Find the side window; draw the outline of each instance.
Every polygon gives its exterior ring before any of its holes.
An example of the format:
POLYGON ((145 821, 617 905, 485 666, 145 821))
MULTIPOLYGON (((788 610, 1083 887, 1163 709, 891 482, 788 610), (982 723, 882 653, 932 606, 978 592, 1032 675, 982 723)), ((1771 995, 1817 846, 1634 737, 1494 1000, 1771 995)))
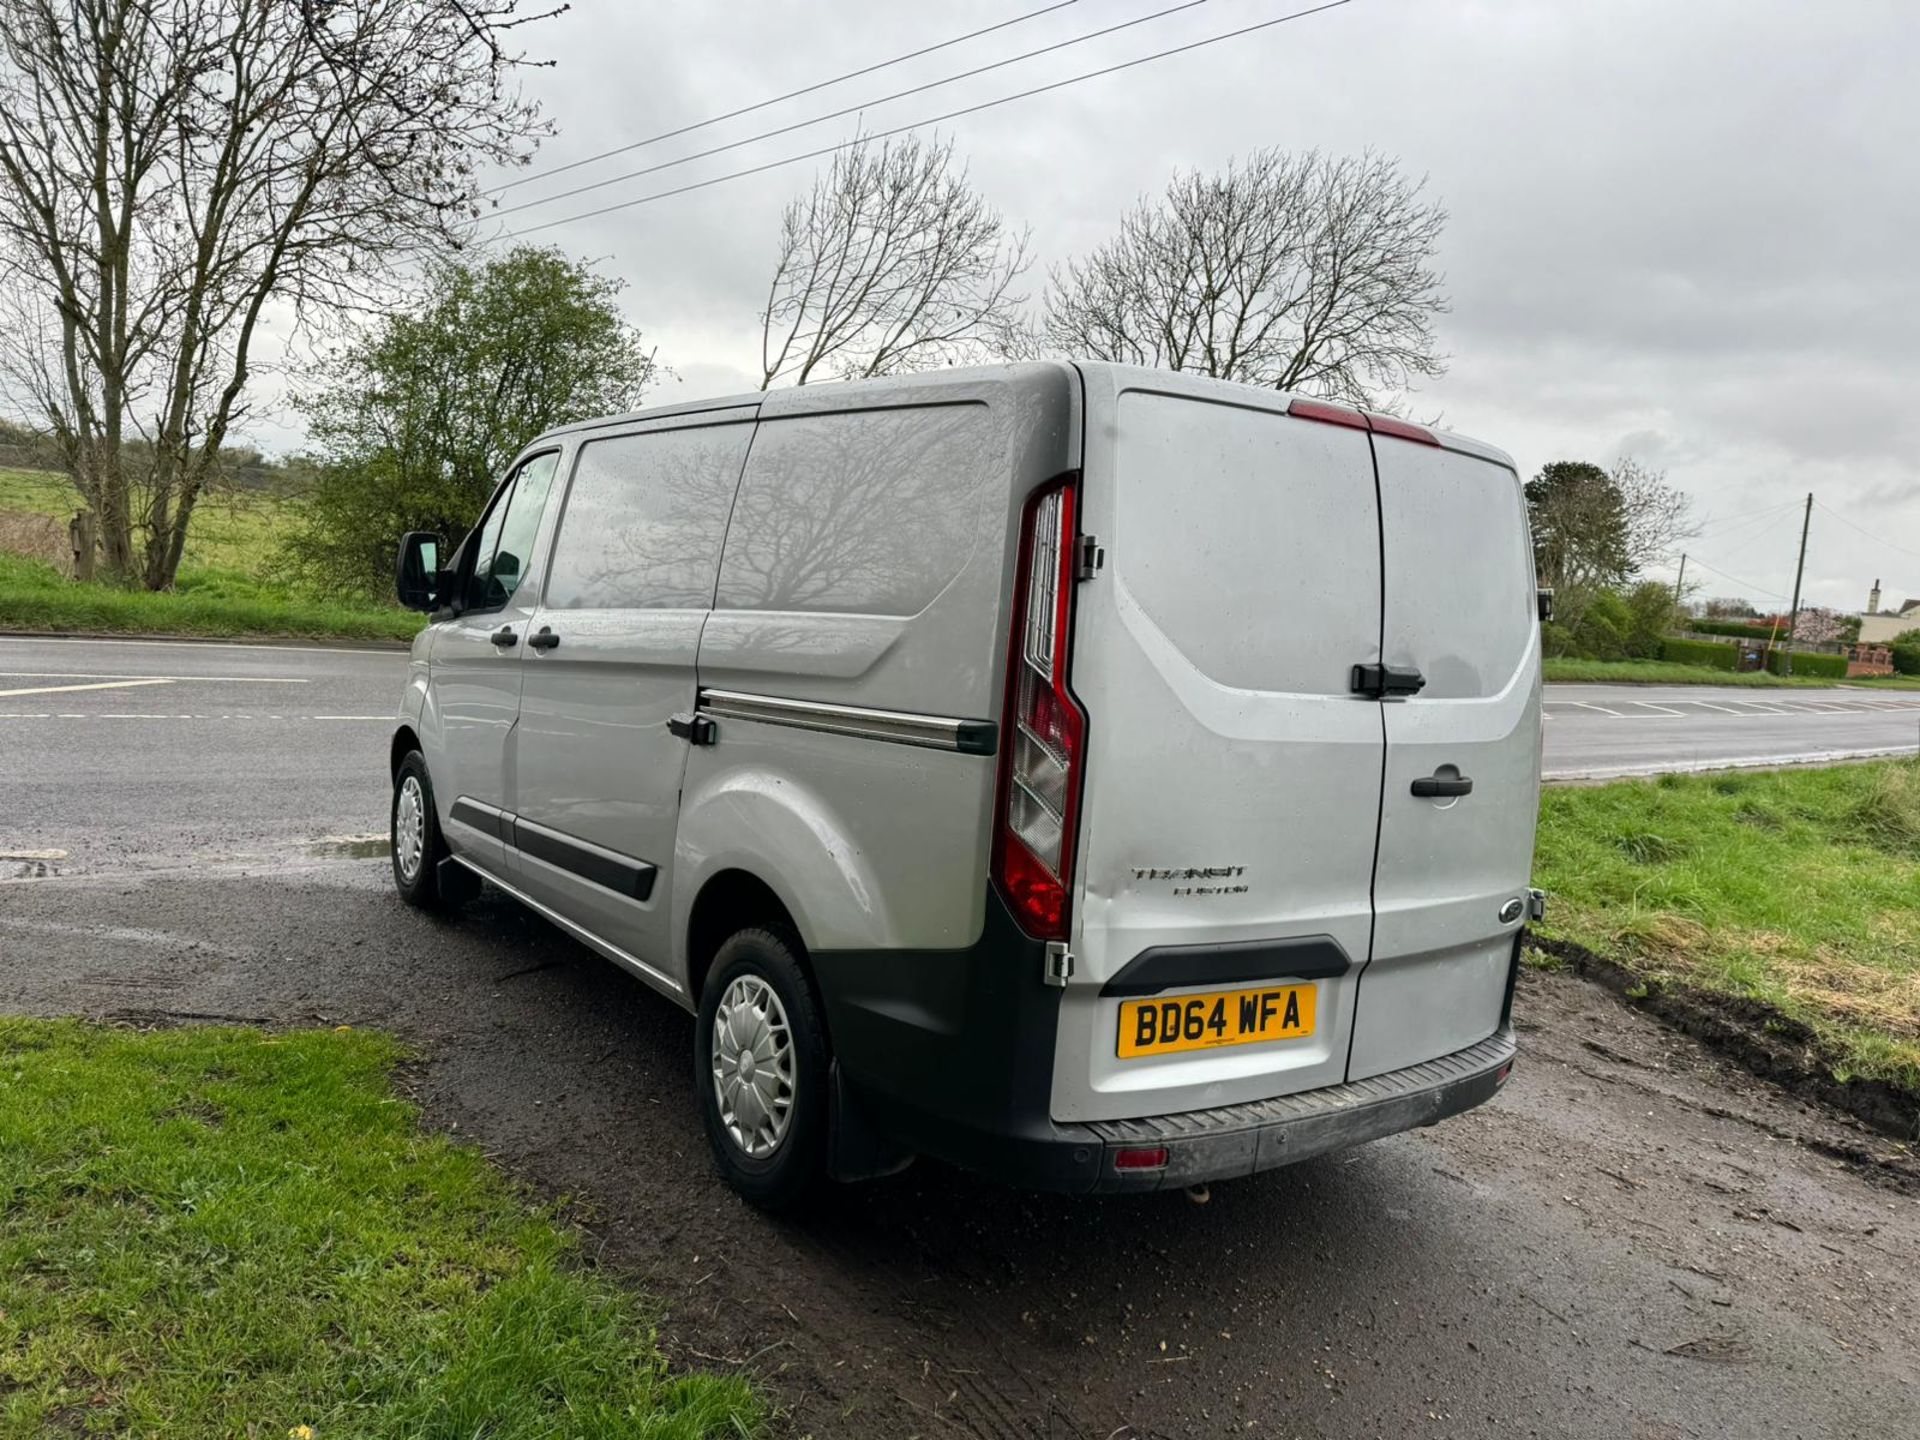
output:
POLYGON ((723 609, 911 615, 925 608, 965 565, 978 538, 983 483, 1002 466, 1004 446, 984 405, 835 413, 762 421, 731 524, 716 604, 723 609))
POLYGON ((549 452, 530 458, 517 471, 510 490, 495 507, 483 526, 467 590, 468 610, 492 610, 509 603, 526 573, 534 542, 558 460, 558 452, 549 452))
POLYGON ((651 608, 706 608, 711 605, 723 541, 753 429, 751 422, 627 434, 591 441, 582 447, 568 491, 545 596, 546 606, 558 609, 651 608))

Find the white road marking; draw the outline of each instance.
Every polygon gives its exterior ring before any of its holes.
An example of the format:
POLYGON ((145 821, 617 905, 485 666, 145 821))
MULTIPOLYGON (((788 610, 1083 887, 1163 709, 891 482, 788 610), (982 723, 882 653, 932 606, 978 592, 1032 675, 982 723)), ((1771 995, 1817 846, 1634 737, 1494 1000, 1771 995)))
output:
POLYGON ((13 849, 0 851, 0 860, 11 861, 58 861, 68 857, 69 851, 62 849, 13 849))
POLYGON ((17 643, 29 645, 130 645, 174 648, 263 650, 295 653, 381 655, 399 657, 407 652, 398 648, 344 647, 195 640, 190 638, 122 638, 95 636, 23 635, 0 635, 0 644, 17 643))
POLYGON ((148 720, 203 721, 259 721, 300 722, 343 721, 373 723, 392 723, 396 717, 388 715, 262 715, 132 712, 0 712, 0 720, 148 720))
POLYGON ((29 687, 0 690, 0 697, 6 697, 84 691, 92 691, 172 684, 173 680, 166 678, 141 678, 143 679, 118 680, 95 683, 29 687))
POLYGON ((0 678, 128 680, 149 679, 171 681, 188 681, 230 684, 307 684, 312 682, 307 678, 188 675, 141 675, 106 672, 47 672, 0 670, 0 678))
POLYGON ((1800 752, 1784 754, 1670 760, 1607 766, 1545 770, 1542 779, 1551 782, 1590 781, 1647 777, 1670 773, 1699 773, 1750 768, 1776 768, 1828 764, 1836 762, 1916 753, 1915 745, 1902 745, 1800 752))

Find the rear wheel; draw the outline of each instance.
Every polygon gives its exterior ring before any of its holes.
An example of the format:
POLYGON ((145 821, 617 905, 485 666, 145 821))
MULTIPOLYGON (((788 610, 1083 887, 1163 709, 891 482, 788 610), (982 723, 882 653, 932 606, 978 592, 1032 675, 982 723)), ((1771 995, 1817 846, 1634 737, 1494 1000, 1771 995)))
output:
POLYGON ((439 864, 448 854, 437 820, 430 779, 423 756, 415 750, 405 757, 395 773, 390 819, 392 867, 397 890, 406 903, 425 909, 446 909, 449 903, 439 884, 439 864))
POLYGON ((794 1206, 815 1189, 826 1172, 828 1047, 796 937, 781 931, 748 928, 733 935, 720 947, 704 986, 695 1042, 695 1080, 716 1169, 732 1188, 757 1206, 775 1210, 794 1206))

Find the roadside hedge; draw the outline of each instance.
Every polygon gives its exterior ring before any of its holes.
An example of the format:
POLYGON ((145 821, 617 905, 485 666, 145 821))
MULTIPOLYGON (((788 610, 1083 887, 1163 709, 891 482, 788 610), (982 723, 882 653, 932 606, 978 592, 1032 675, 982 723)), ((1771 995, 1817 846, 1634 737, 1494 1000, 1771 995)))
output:
POLYGON ((1891 663, 1897 673, 1905 675, 1920 675, 1920 645, 1894 645, 1890 651, 1891 663))
MULTIPOLYGON (((1831 655, 1812 652, 1793 651, 1791 674, 1802 676, 1826 678, 1844 678, 1847 672, 1847 658, 1842 655, 1831 655)), ((1785 663, 1788 652, 1781 648, 1768 653, 1766 665, 1769 671, 1775 674, 1787 674, 1785 663)))
POLYGON ((1662 642, 1660 657, 1663 661, 1704 666, 1732 671, 1736 670, 1740 651, 1738 646, 1706 641, 1667 638, 1662 642))
POLYGON ((1697 633, 1726 636, 1765 641, 1771 633, 1771 626, 1757 625, 1735 620, 1687 619, 1683 627, 1697 633))

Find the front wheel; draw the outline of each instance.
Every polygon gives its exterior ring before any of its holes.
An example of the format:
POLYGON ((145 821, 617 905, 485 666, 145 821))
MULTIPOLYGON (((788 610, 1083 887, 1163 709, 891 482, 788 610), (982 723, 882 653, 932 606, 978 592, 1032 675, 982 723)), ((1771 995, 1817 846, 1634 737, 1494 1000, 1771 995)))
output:
POLYGON ((395 773, 390 819, 392 867, 397 890, 404 901, 420 909, 446 909, 450 898, 443 895, 439 882, 439 864, 448 854, 438 823, 430 779, 423 756, 414 750, 405 757, 395 773))
POLYGON ((826 1173, 828 1046, 796 937, 775 930, 751 929, 738 932, 722 945, 705 982, 696 1030, 695 1077, 703 1119, 719 1175, 745 1199, 767 1210, 787 1209, 808 1197, 826 1173))

